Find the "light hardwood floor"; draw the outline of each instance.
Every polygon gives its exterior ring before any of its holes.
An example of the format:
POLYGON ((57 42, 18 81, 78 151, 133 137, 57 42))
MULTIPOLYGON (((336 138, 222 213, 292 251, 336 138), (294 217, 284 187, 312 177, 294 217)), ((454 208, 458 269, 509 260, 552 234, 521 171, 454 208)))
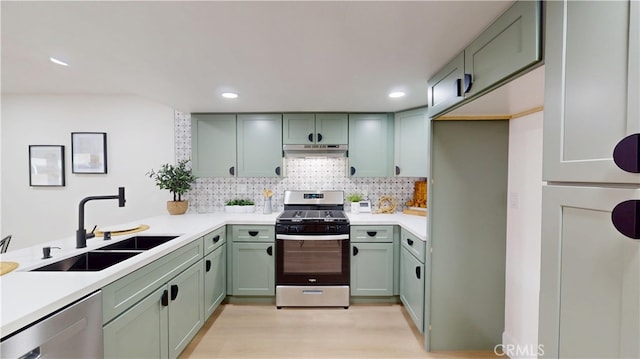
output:
POLYGON ((226 304, 219 307, 182 354, 181 358, 331 358, 489 358, 496 357, 492 351, 486 352, 471 351, 467 352, 434 352, 428 353, 423 350, 423 340, 421 335, 410 322, 408 315, 402 305, 353 305, 347 310, 340 308, 285 308, 278 310, 275 306, 226 304))

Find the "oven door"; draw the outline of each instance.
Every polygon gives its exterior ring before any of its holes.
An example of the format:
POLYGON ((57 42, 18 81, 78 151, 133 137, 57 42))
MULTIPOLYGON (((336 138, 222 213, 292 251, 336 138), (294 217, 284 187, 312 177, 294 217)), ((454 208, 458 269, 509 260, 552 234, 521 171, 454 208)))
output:
POLYGON ((349 234, 342 234, 320 235, 314 234, 298 235, 276 234, 276 285, 304 285, 308 286, 323 285, 349 285, 350 276, 349 234))

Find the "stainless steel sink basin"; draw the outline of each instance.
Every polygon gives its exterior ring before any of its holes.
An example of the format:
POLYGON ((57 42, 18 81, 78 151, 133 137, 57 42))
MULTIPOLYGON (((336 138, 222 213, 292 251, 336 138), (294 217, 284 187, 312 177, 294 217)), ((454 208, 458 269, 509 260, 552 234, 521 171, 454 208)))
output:
POLYGON ((62 260, 42 267, 31 270, 32 271, 99 271, 121 262, 134 256, 142 252, 140 251, 107 251, 95 250, 62 260))
POLYGON ((135 236, 110 245, 105 246, 100 248, 102 250, 146 250, 150 249, 167 242, 178 237, 176 236, 135 236))

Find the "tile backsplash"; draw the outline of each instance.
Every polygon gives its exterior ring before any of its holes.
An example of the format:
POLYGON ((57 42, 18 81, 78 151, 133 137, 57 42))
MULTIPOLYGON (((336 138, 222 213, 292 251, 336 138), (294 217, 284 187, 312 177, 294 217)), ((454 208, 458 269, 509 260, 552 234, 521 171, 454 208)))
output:
MULTIPOLYGON (((182 197, 189 201, 189 212, 200 213, 223 211, 226 200, 237 198, 250 199, 256 203, 256 212, 261 212, 264 199, 262 195, 262 189, 269 189, 273 191, 272 205, 273 211, 282 211, 284 190, 343 190, 345 195, 356 192, 363 193, 372 202, 374 211, 380 197, 386 195, 394 196, 398 201, 398 210, 402 210, 405 203, 413 197, 414 182, 424 178, 386 177, 388 178, 371 177, 349 178, 346 171, 347 167, 347 158, 283 158, 284 177, 279 178, 253 177, 245 178, 198 178, 191 191, 182 197)), ((191 131, 190 114, 175 111, 175 129, 176 161, 191 158, 191 131)))

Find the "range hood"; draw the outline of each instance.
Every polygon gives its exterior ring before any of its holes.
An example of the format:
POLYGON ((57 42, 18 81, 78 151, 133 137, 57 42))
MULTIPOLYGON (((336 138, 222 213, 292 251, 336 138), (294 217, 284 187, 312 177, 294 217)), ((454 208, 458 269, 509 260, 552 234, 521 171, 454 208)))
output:
POLYGON ((319 157, 346 157, 348 148, 348 145, 332 145, 314 144, 292 145, 283 145, 283 151, 284 157, 308 158, 319 157))

